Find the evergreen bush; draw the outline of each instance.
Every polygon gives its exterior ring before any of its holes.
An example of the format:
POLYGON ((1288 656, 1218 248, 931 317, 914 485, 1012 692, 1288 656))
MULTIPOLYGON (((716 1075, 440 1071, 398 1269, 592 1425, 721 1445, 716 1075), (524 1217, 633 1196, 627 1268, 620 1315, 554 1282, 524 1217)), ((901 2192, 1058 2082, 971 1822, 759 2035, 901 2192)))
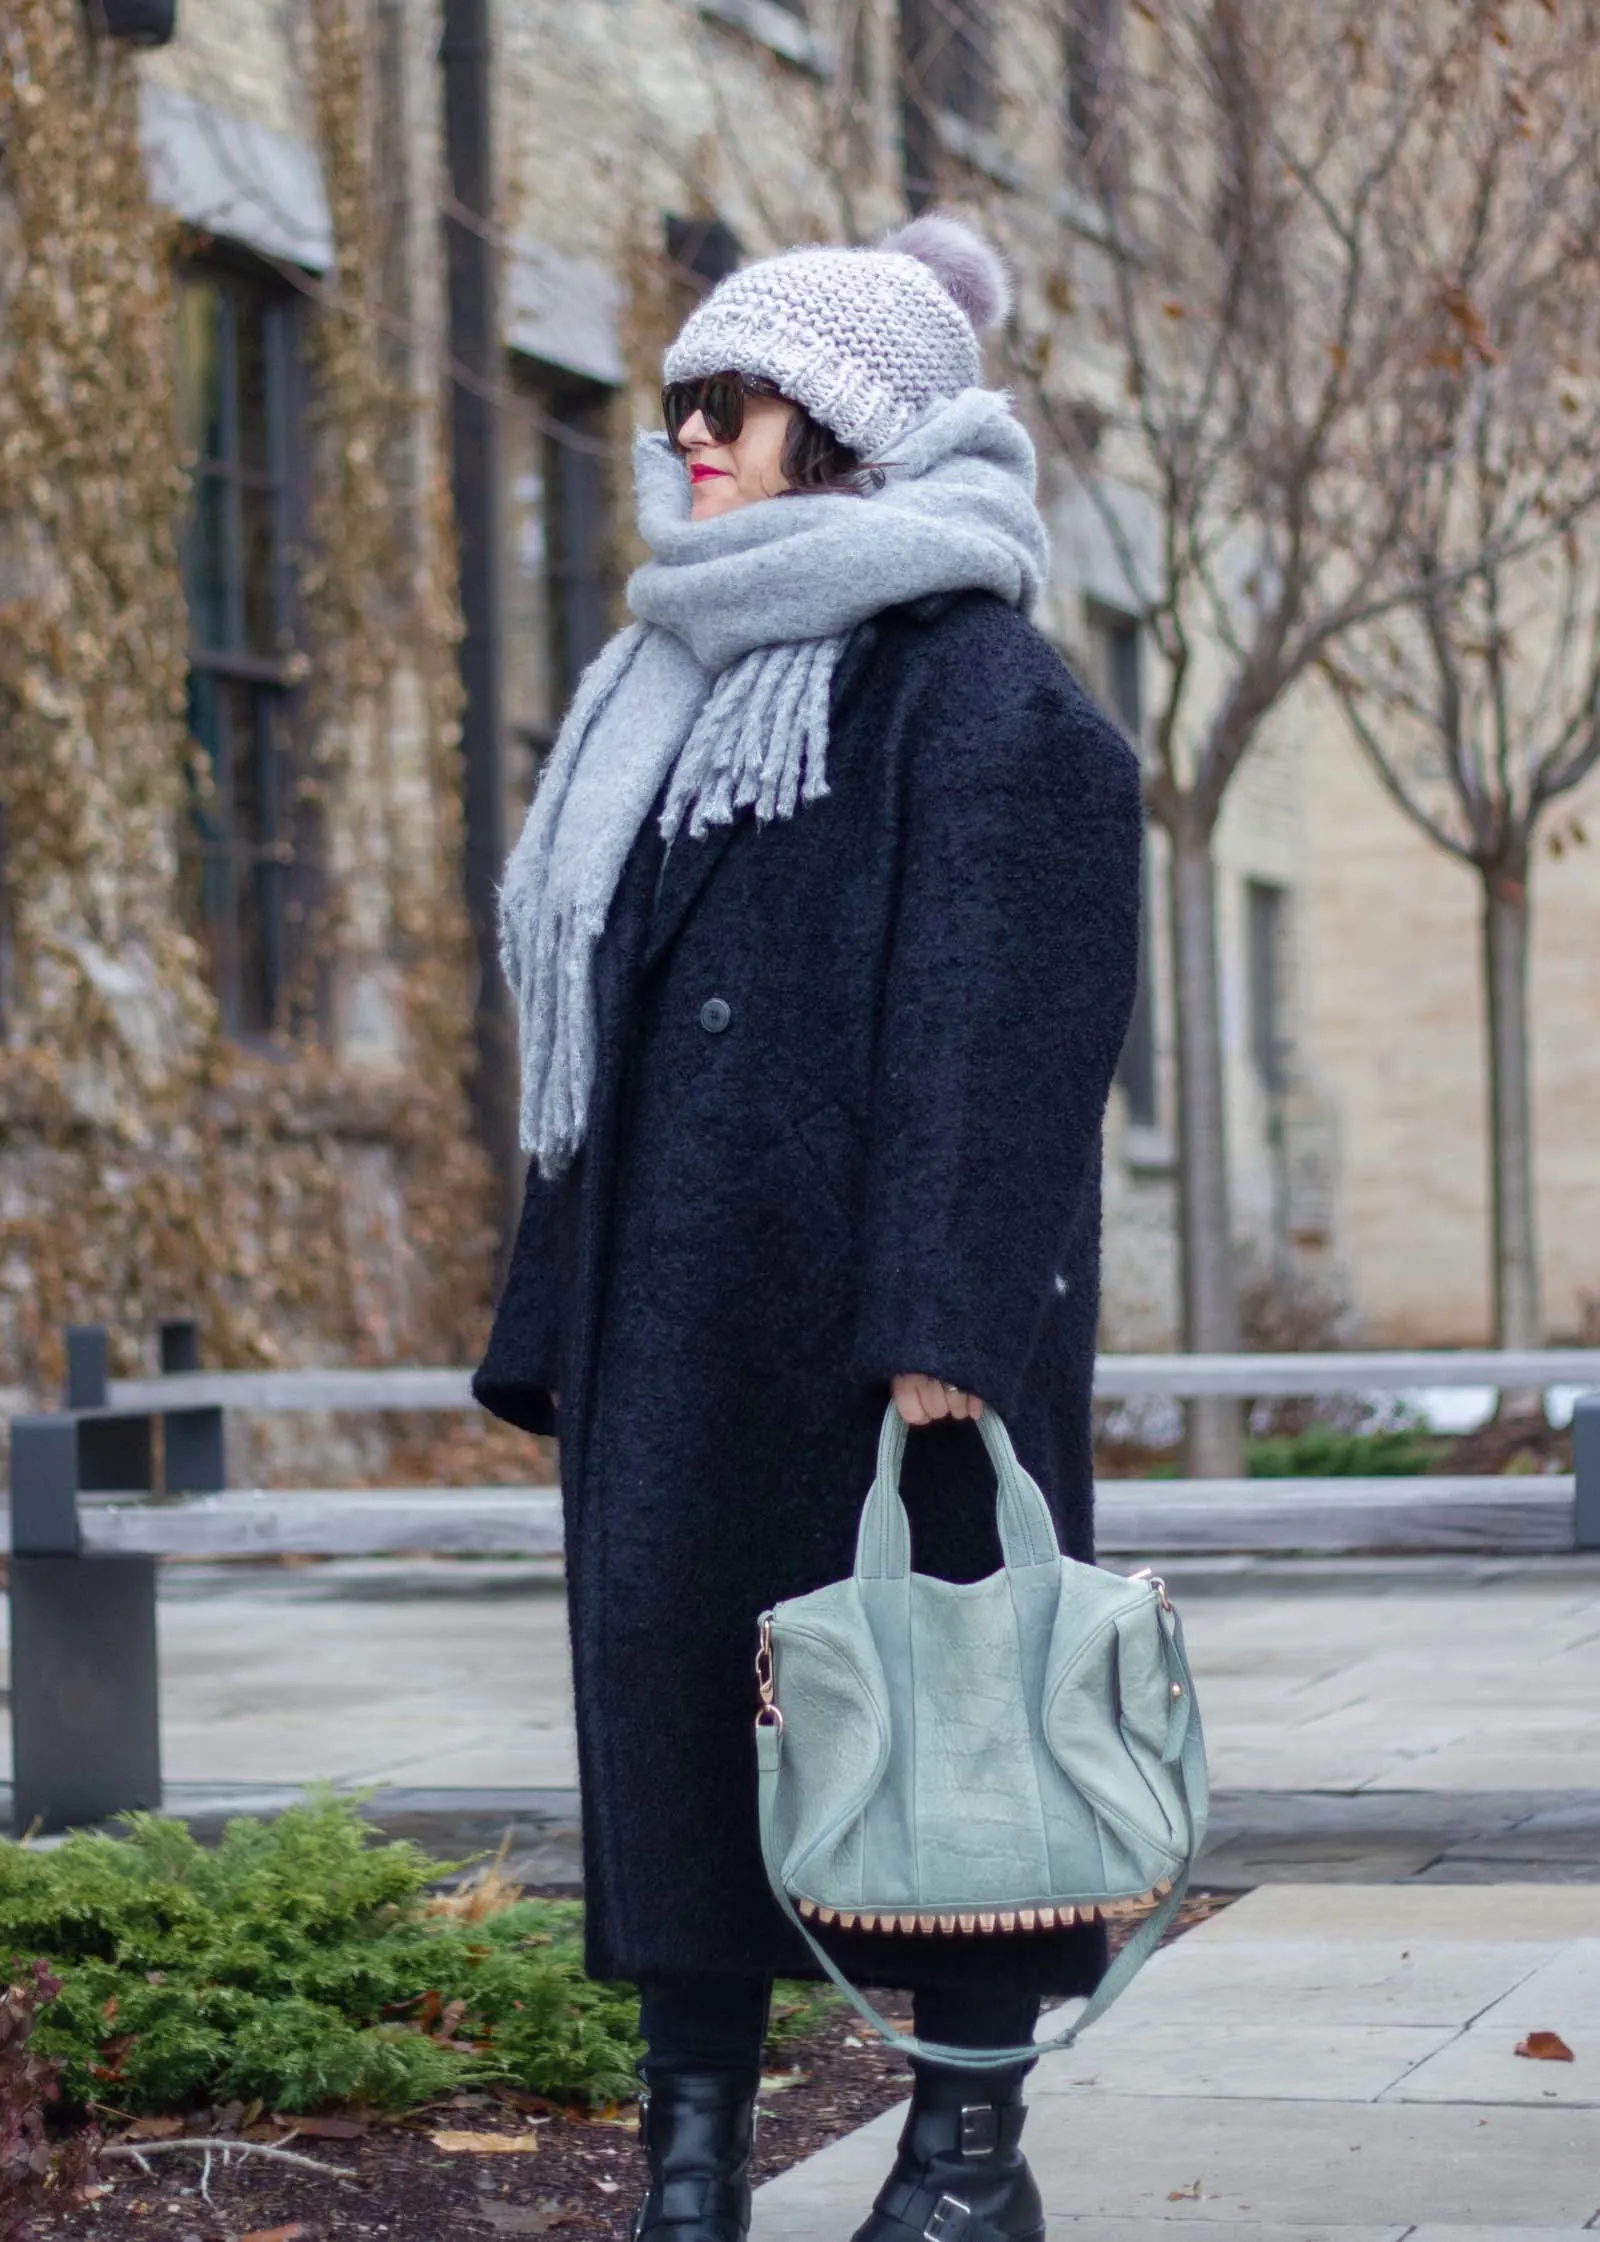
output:
POLYGON ((1254 1438, 1248 1444, 1248 1470, 1251 1477, 1292 1478, 1412 1476, 1426 1473, 1433 1467, 1439 1443, 1424 1431, 1404 1426, 1361 1432, 1317 1421, 1292 1434, 1254 1438))
POLYGON ((201 1847, 181 1823, 146 1815, 130 1817, 123 1836, 77 1833, 53 1850, 0 1846, 0 1968, 18 1979, 42 1956, 62 1989, 35 2026, 35 2051, 58 2059, 66 2099, 141 2114, 233 2098, 295 2112, 344 2103, 403 2108, 467 2083, 504 2082, 564 2103, 605 2104, 635 2092, 636 2008, 629 1989, 592 1983, 581 1968, 581 1907, 573 1902, 517 1901, 479 1921, 429 1909, 428 1890, 440 1866, 411 1843, 382 1841, 349 1802, 327 1798, 294 1808, 273 1822, 234 1820, 215 1851, 201 1847))

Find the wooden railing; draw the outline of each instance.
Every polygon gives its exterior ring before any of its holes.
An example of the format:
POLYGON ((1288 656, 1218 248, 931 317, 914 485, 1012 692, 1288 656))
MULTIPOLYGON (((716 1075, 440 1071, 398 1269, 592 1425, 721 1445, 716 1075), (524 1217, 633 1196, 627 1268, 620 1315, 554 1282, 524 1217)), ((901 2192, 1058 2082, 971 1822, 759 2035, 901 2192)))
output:
MULTIPOLYGON (((464 1410, 473 1407, 466 1370, 422 1368, 205 1372, 194 1324, 174 1321, 159 1330, 160 1376, 111 1380, 106 1330, 81 1326, 68 1334, 66 1405, 57 1413, 14 1418, 11 1428, 12 1703, 15 1825, 57 1828, 160 1802, 155 1565, 162 1558, 411 1553, 560 1557, 561 1503, 556 1487, 266 1491, 228 1488, 227 1412, 464 1410)), ((1233 1550, 1323 1555, 1371 1551, 1509 1551, 1550 1555, 1600 1548, 1600 1391, 1574 1411, 1575 1474, 1538 1477, 1104 1482, 1096 1490, 1098 1545, 1103 1556, 1233 1550)), ((1105 1400, 1389 1393, 1436 1388, 1600 1388, 1600 1349, 1511 1354, 1480 1351, 1201 1356, 1108 1354, 1097 1362, 1095 1393, 1105 1400)))

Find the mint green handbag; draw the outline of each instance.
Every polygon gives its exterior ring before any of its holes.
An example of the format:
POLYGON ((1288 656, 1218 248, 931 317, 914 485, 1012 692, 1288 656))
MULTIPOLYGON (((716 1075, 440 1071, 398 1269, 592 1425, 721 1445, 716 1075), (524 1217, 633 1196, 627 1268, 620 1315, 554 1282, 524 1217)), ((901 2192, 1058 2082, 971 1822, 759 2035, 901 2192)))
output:
POLYGON ((1050 1512, 991 1407, 978 1425, 997 1474, 1002 1571, 963 1585, 911 1572, 909 1522, 898 1489, 907 1428, 892 1404, 883 1423, 876 1476, 860 1514, 854 1574, 763 1614, 757 1664, 758 1801, 762 1854, 773 1891, 830 1978, 886 2040, 910 2053, 967 2069, 1006 2067, 1035 2049, 969 2050, 924 2043, 886 2023, 815 1938, 812 1923, 916 1935, 974 1932, 1013 1936, 1101 1918, 1137 1901, 1160 1900, 1121 1950, 1082 2014, 1041 2047, 1067 2047, 1127 1986, 1177 1914, 1205 1831, 1208 1787, 1202 1732, 1178 1616, 1158 1578, 1118 1576, 1062 1555, 1050 1512))

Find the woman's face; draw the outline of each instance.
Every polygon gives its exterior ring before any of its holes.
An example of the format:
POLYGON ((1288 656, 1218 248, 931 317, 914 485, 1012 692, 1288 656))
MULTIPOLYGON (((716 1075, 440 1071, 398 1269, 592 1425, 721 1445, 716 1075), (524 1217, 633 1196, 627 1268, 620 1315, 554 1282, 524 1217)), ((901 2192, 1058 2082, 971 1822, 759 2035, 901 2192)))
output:
POLYGON ((691 484, 691 519, 701 520, 726 514, 754 501, 777 496, 789 487, 781 465, 784 446, 796 408, 786 399, 746 393, 742 431, 730 445, 713 441, 703 414, 697 410, 682 426, 677 441, 691 484))

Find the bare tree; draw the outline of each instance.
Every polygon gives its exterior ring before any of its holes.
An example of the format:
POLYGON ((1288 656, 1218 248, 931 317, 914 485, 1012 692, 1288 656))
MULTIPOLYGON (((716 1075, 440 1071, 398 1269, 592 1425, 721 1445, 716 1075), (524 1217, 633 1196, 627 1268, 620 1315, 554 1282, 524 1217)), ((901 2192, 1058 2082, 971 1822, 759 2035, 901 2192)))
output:
POLYGON ((1531 877, 1542 827, 1555 850, 1583 834, 1575 816, 1559 830, 1555 810, 1600 764, 1600 291, 1600 155, 1594 78, 1552 54, 1521 74, 1528 140, 1507 155, 1492 210, 1486 197, 1452 285, 1448 325, 1432 337, 1434 458, 1407 526, 1404 570, 1420 587, 1408 606, 1357 632, 1322 662, 1354 735, 1389 796, 1428 840, 1474 872, 1479 882, 1491 1177, 1494 1332, 1502 1347, 1533 1348, 1543 1340, 1534 1205, 1528 997, 1531 877))
MULTIPOLYGON (((1361 0, 1173 0, 1114 13, 1094 0, 1068 0, 1067 35, 1092 51, 1093 108, 1076 102, 1078 175, 1052 313, 1019 338, 1017 357, 1043 425, 1080 476, 1161 659, 1148 745, 1146 807, 1167 838, 1174 954, 1184 1343, 1195 1350, 1232 1350, 1240 1337, 1230 1218, 1213 842, 1230 783, 1290 693, 1328 662, 1351 632, 1426 596, 1440 602, 1526 548, 1536 525, 1517 505, 1489 515, 1445 553, 1430 546, 1426 526, 1438 507, 1440 358, 1468 350, 1475 321, 1499 324, 1494 303, 1462 295, 1480 244, 1504 237, 1548 151, 1528 137, 1535 88, 1592 80, 1593 9, 1545 0, 1372 10, 1361 0), (1141 541, 1126 501, 1139 492, 1156 533, 1141 541)), ((1242 1442, 1237 1405, 1207 1402, 1190 1411, 1190 1469, 1213 1475, 1239 1470, 1242 1442)), ((1547 201, 1567 218, 1575 178, 1548 163, 1547 201)))
MULTIPOLYGON (((1213 842, 1230 787, 1246 756, 1347 636, 1441 581, 1418 545, 1440 439, 1439 360, 1464 334, 1460 274, 1541 156, 1529 138, 1530 81, 1587 83, 1600 0, 1437 0, 1375 19, 1364 0, 969 0, 815 0, 808 19, 832 63, 812 70, 732 33, 722 7, 697 21, 678 58, 705 129, 683 138, 644 104, 631 129, 653 179, 680 178, 687 207, 729 210, 752 252, 808 237, 871 239, 905 201, 980 205, 1016 263, 1023 305, 1008 344, 1048 475, 1075 474, 1160 660, 1148 741, 1147 806, 1167 838, 1175 962, 1184 1342, 1224 1352, 1240 1340, 1227 1164, 1213 842)), ((1238 1407, 1219 1402, 1191 1412, 1190 1468, 1224 1475, 1241 1467, 1238 1407)), ((1484 551, 1518 553, 1547 525, 1507 520, 1484 551)), ((1472 553, 1437 564, 1463 582, 1472 553)))

